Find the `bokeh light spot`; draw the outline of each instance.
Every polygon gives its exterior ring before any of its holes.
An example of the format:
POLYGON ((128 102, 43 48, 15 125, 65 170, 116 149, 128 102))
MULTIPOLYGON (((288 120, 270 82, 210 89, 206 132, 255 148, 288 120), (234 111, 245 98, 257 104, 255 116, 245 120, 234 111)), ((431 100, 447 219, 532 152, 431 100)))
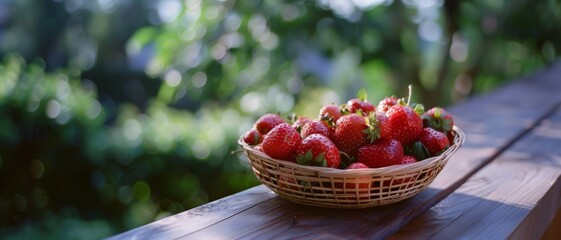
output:
POLYGON ((180 3, 176 0, 166 0, 162 1, 159 1, 158 5, 157 10, 159 17, 162 21, 162 22, 167 23, 174 21, 178 16, 181 11, 182 8, 180 3))
POLYGON ((124 129, 124 135, 129 141, 133 141, 137 140, 140 136, 142 132, 142 127, 140 123, 135 119, 127 119, 124 125, 123 131, 124 129))
POLYGON ((213 59, 218 60, 222 59, 226 54, 227 52, 227 50, 225 46, 221 44, 216 44, 211 50, 211 55, 213 59))
POLYGON ((31 177, 35 178, 33 179, 38 179, 42 177, 44 173, 45 169, 44 164, 40 161, 35 159, 30 162, 30 171, 31 177))
POLYGON ((19 194, 15 194, 13 199, 14 203, 15 210, 21 212, 25 211, 27 207, 27 199, 23 196, 19 194))
POLYGON ((438 41, 441 39, 442 35, 442 29, 439 24, 434 21, 430 20, 426 20, 428 21, 424 21, 419 25, 418 32, 419 36, 423 39, 427 41, 433 42, 438 41))
POLYGON ((51 118, 52 119, 56 118, 61 112, 62 108, 59 102, 55 100, 49 100, 47 104, 46 113, 47 117, 51 118))
POLYGON ((176 70, 172 70, 168 72, 167 72, 164 78, 167 85, 171 87, 175 87, 179 85, 181 83, 182 77, 180 73, 176 70))
POLYGON ((193 82, 193 86, 197 88, 201 88, 205 86, 207 82, 207 75, 203 72, 195 72, 197 73, 193 74, 192 80, 193 82))
POLYGON ((48 195, 46 191, 40 188, 36 188, 32 190, 32 202, 35 207, 35 208, 39 209, 44 208, 48 205, 48 195))
POLYGON ((195 157, 200 160, 205 159, 210 155, 210 148, 207 143, 201 140, 197 140, 192 144, 191 148, 195 157))
POLYGON ((264 111, 264 107, 263 103, 265 99, 263 95, 259 93, 255 92, 249 92, 242 97, 240 101, 241 107, 242 110, 248 113, 259 113, 263 111, 264 111))
POLYGON ((132 202, 134 195, 133 197, 133 192, 131 188, 127 186, 123 186, 119 188, 118 193, 118 197, 119 199, 122 204, 128 204, 132 202))
POLYGON ((96 100, 94 100, 90 102, 90 106, 87 111, 86 114, 88 118, 93 119, 94 119, 100 115, 102 108, 101 104, 96 100))
POLYGON ((224 26, 226 30, 230 32, 234 32, 237 31, 241 24, 241 19, 239 15, 235 12, 230 12, 226 17, 224 22, 224 26))
POLYGON ((452 43, 450 49, 450 55, 453 60, 458 62, 462 62, 466 60, 468 56, 468 44, 467 39, 464 38, 461 34, 455 33, 452 38, 452 43))
POLYGON ((145 201, 149 200, 151 195, 151 191, 150 187, 146 182, 142 181, 139 181, 135 183, 133 187, 134 195, 135 199, 139 200, 140 201, 145 201))

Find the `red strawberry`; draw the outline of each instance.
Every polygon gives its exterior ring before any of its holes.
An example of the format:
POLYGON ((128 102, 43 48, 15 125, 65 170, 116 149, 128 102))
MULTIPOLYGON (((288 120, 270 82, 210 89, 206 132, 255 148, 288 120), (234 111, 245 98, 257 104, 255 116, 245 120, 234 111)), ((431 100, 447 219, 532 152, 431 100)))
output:
POLYGON ((301 135, 302 139, 304 139, 309 136, 313 134, 321 134, 329 138, 330 138, 331 134, 331 130, 328 127, 324 122, 316 121, 312 121, 307 123, 302 127, 301 131, 301 135))
POLYGON ((250 145, 256 145, 262 142, 263 138, 262 134, 257 131, 256 129, 252 128, 252 129, 246 132, 243 137, 243 141, 246 143, 250 145))
POLYGON ((358 162, 362 163, 366 165, 371 168, 376 168, 400 164, 402 159, 404 155, 404 151, 401 145, 397 140, 393 139, 380 139, 369 145, 362 147, 358 150, 358 162))
POLYGON ((312 134, 304 139, 298 147, 296 152, 297 156, 296 158, 298 163, 304 165, 325 167, 338 168, 340 164, 340 157, 339 152, 337 148, 333 142, 327 137, 321 134, 312 134))
POLYGON ((319 114, 318 119, 324 121, 329 121, 335 123, 337 122, 342 115, 340 107, 336 105, 332 104, 328 105, 326 105, 321 108, 319 114))
POLYGON ((375 106, 365 100, 364 101, 357 98, 353 98, 348 101, 346 106, 350 113, 356 113, 359 109, 364 115, 368 115, 370 112, 374 112, 375 110, 375 106))
POLYGON ((392 97, 386 97, 379 102, 377 107, 377 111, 386 113, 391 107, 397 104, 398 100, 399 99, 395 96, 390 96, 392 97))
POLYGON ((368 129, 365 120, 361 116, 354 114, 349 114, 341 117, 337 122, 335 131, 333 135, 334 144, 335 143, 339 150, 347 154, 348 156, 353 157, 358 153, 358 149, 368 143, 367 135, 364 131, 368 129))
POLYGON ((452 115, 448 113, 445 109, 438 107, 434 107, 422 114, 423 123, 424 127, 429 127, 441 132, 447 134, 452 131, 454 125, 454 121, 452 115))
POLYGON ((267 134, 271 129, 280 124, 285 122, 279 115, 275 114, 266 114, 262 116, 255 122, 254 127, 256 129, 263 135, 267 134))
POLYGON ((293 128, 287 123, 281 123, 273 128, 264 138, 262 144, 263 152, 273 158, 278 159, 290 161, 295 161, 294 156, 297 148, 301 140, 300 136, 297 131, 293 128))
POLYGON ((421 118, 410 106, 398 104, 393 106, 387 111, 388 123, 391 129, 392 138, 396 139, 404 145, 408 145, 417 140, 423 129, 423 123, 421 118))
POLYGON ((435 130, 431 128, 424 128, 420 136, 419 140, 426 148, 431 156, 435 156, 439 154, 447 148, 450 144, 447 136, 443 133, 435 130))
POLYGON ((292 177, 290 173, 284 172, 282 173, 284 174, 280 174, 277 176, 278 182, 276 183, 280 186, 278 187, 285 188, 282 190, 291 191, 289 190, 285 190, 288 189, 299 191, 300 190, 300 186, 295 178, 292 177))
POLYGON ((298 131, 299 132, 301 132, 302 127, 307 123, 312 121, 312 120, 306 117, 297 117, 297 119, 292 123, 292 127, 298 131))
MULTIPOLYGON (((397 177, 393 179, 393 184, 394 186, 400 184, 412 181, 412 180, 416 179, 416 175, 411 177, 403 176, 397 176, 397 177)), ((417 161, 414 156, 404 155, 402 159, 401 160, 400 164, 409 164, 417 162, 417 161)), ((384 181, 384 186, 388 186, 390 185, 390 181, 389 180, 385 180, 387 181, 384 181)))
MULTIPOLYGON (((364 178, 351 179, 347 179, 345 186, 346 189, 354 189, 358 186, 359 189, 367 189, 369 186, 368 177, 362 177, 364 178)), ((358 169, 369 168, 365 164, 358 162, 354 163, 353 163, 346 168, 347 169, 358 169)))
POLYGON ((364 164, 359 162, 354 162, 356 163, 353 163, 346 168, 347 169, 356 169, 369 168, 368 166, 364 164))
POLYGON ((384 113, 380 112, 374 112, 369 115, 366 119, 369 130, 367 133, 369 139, 371 143, 376 140, 382 138, 390 138, 392 133, 391 134, 391 129, 388 123, 388 119, 386 115, 384 113))
POLYGON ((263 152, 262 145, 263 144, 259 144, 255 146, 254 145, 253 149, 260 152, 263 152))
POLYGON ((413 156, 408 155, 404 155, 402 159, 400 164, 405 164, 416 163, 417 161, 415 157, 413 156))

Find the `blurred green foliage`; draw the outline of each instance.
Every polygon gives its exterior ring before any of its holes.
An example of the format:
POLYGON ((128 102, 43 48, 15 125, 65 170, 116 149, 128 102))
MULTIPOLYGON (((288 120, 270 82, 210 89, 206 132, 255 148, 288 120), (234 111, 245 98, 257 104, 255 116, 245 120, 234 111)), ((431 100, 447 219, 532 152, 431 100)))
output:
POLYGON ((558 59, 561 48, 561 4, 556 1, 496 1, 484 0, 452 1, 434 0, 368 1, 306 0, 290 1, 255 0, 243 1, 224 0, 92 1, 69 0, 37 1, 0 1, 0 130, 0 235, 9 238, 98 238, 114 234, 199 205, 258 184, 242 156, 230 154, 237 149, 237 139, 259 115, 268 112, 292 113, 314 117, 322 104, 339 103, 353 96, 360 89, 366 89, 372 102, 391 94, 405 95, 407 85, 414 84, 416 99, 428 105, 447 105, 475 94, 491 90, 518 76, 535 71, 558 59))

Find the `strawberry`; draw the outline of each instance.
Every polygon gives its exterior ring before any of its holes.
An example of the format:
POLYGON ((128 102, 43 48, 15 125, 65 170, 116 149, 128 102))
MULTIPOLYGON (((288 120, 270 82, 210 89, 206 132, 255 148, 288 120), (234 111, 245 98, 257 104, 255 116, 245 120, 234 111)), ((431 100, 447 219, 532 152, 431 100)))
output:
POLYGON ((262 144, 263 152, 273 158, 278 159, 290 161, 295 161, 294 156, 297 148, 301 141, 301 138, 297 131, 293 128, 287 123, 281 123, 273 128, 264 138, 262 144))
POLYGON ((362 163, 366 165, 371 168, 376 168, 388 166, 401 164, 401 161, 404 155, 404 151, 402 146, 397 140, 393 139, 380 139, 371 144, 361 147, 358 151, 358 162, 362 163))
POLYGON ((435 130, 431 128, 424 128, 420 136, 419 140, 426 148, 431 156, 435 156, 438 155, 447 148, 450 144, 447 136, 443 133, 435 130))
POLYGON ((263 138, 262 134, 254 128, 252 128, 244 134, 243 139, 244 142, 250 145, 256 145, 262 142, 263 138))
POLYGON ((390 96, 392 97, 386 97, 379 102, 377 107, 377 111, 385 113, 393 106, 397 104, 398 100, 399 99, 395 96, 390 96))
POLYGON ((296 151, 297 157, 297 163, 304 165, 325 167, 338 168, 340 164, 340 157, 339 152, 337 148, 333 142, 327 137, 321 134, 312 134, 304 139, 298 147, 296 151))
POLYGON ((393 106, 387 111, 388 123, 391 129, 391 137, 406 145, 410 144, 416 140, 417 140, 423 129, 423 123, 421 117, 417 113, 417 112, 407 105, 398 104, 393 106))
POLYGON ((363 101, 357 98, 350 99, 352 100, 347 101, 347 110, 352 113, 357 113, 359 109, 364 115, 367 115, 372 112, 376 111, 376 109, 373 104, 366 101, 367 100, 363 101))
POLYGON ((367 117, 366 118, 368 129, 366 132, 371 143, 376 140, 382 138, 390 138, 392 133, 391 134, 391 129, 388 123, 388 119, 386 115, 383 113, 379 112, 376 112, 372 113, 367 117))
POLYGON ((415 142, 409 145, 405 145, 404 148, 405 154, 412 156, 418 161, 424 160, 425 159, 431 157, 431 155, 425 146, 419 141, 415 141, 415 142))
POLYGON ((255 122, 254 127, 256 129, 263 135, 267 134, 271 129, 280 124, 285 122, 279 115, 275 114, 270 114, 270 113, 262 116, 255 122))
POLYGON ((353 163, 346 168, 347 169, 356 169, 369 168, 368 166, 360 162, 357 162, 353 163))
POLYGON ((452 131, 454 125, 454 121, 452 115, 448 113, 445 109, 438 107, 434 107, 422 114, 422 118, 424 127, 429 127, 441 132, 447 134, 452 131))
POLYGON ((403 165, 404 164, 416 163, 417 161, 415 157, 413 156, 408 155, 404 155, 400 163, 401 164, 403 165))
POLYGON ((360 116, 356 114, 349 114, 341 117, 337 122, 335 131, 332 137, 338 149, 346 154, 350 157, 355 157, 358 152, 359 148, 368 143, 367 134, 363 132, 368 129, 365 120, 360 116))
MULTIPOLYGON (((393 179, 393 184, 394 186, 399 184, 406 183, 412 181, 416 178, 416 175, 412 177, 406 177, 408 176, 402 177, 404 176, 397 176, 397 177, 393 179)), ((417 161, 415 158, 415 157, 408 155, 404 155, 401 160, 400 163, 401 164, 409 164, 417 162, 417 161)), ((384 186, 388 186, 390 185, 390 181, 388 180, 387 180, 383 182, 384 186)))
MULTIPOLYGON (((369 178, 367 177, 361 177, 363 178, 352 179, 348 179, 346 185, 345 183, 345 188, 348 189, 356 189, 358 185, 359 190, 360 189, 367 189, 369 186, 369 178)), ((369 168, 369 167, 362 163, 358 162, 354 163, 353 163, 346 168, 347 169, 358 169, 369 168)))
POLYGON ((368 115, 371 112, 375 112, 375 106, 365 100, 361 100, 357 98, 353 98, 348 101, 346 105, 347 110, 352 113, 356 113, 359 109, 364 115, 368 115))
POLYGON ((295 178, 285 171, 280 171, 284 174, 279 174, 277 177, 277 185, 278 183, 279 187, 284 188, 283 190, 288 191, 293 190, 300 191, 300 186, 295 178), (286 190, 289 189, 291 190, 286 190))
POLYGON ((292 127, 298 131, 298 132, 302 131, 302 127, 308 123, 312 121, 312 119, 305 117, 298 117, 295 115, 293 115, 292 118, 292 127))
POLYGON ((339 106, 332 104, 328 104, 330 105, 324 105, 320 110, 319 114, 318 119, 322 121, 328 121, 326 122, 336 123, 342 115, 341 109, 339 106))
POLYGON ((348 112, 353 113, 357 113, 360 115, 366 116, 370 113, 375 111, 375 106, 367 101, 367 93, 365 89, 360 89, 357 94, 357 98, 354 98, 347 101, 346 105, 344 105, 345 108, 348 112))
POLYGON ((255 146, 254 145, 253 149, 260 152, 263 152, 262 145, 263 144, 259 144, 255 146))
POLYGON ((321 134, 329 138, 331 135, 331 131, 328 127, 324 122, 316 121, 312 121, 307 123, 302 127, 301 131, 301 135, 302 139, 304 139, 309 136, 313 134, 321 134))

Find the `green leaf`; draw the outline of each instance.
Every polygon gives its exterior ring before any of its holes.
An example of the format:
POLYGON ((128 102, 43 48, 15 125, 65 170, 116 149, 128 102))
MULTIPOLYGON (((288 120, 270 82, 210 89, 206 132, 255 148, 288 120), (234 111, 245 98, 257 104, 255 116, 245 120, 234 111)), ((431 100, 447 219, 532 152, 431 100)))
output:
POLYGON ((297 163, 303 165, 310 165, 313 159, 313 155, 311 151, 312 150, 308 150, 304 155, 301 155, 297 156, 297 163))
POLYGON ((314 161, 313 165, 316 166, 322 166, 323 164, 324 159, 325 161, 325 152, 324 154, 323 152, 319 154, 314 160, 314 161))
POLYGON ((360 109, 357 109, 356 112, 356 114, 362 117, 363 116, 365 116, 364 112, 360 109))
POLYGON ((369 139, 371 144, 372 143, 376 140, 381 138, 380 133, 380 123, 377 119, 376 117, 376 113, 370 113, 368 119, 367 124, 368 128, 362 131, 367 135, 367 139, 369 139))
POLYGON ((415 104, 413 110, 420 116, 424 113, 425 109, 423 105, 419 103, 420 104, 415 104))
POLYGON ((436 108, 434 112, 434 117, 436 118, 440 118, 441 117, 441 113, 440 108, 436 108))
POLYGON ((346 165, 348 164, 344 162, 346 161, 341 161, 339 167, 339 169, 346 169, 348 165, 346 165))
POLYGON ((431 156, 427 149, 421 142, 418 141, 413 144, 413 145, 406 147, 405 151, 406 155, 411 155, 413 156, 419 161, 423 160, 431 156))
POLYGON ((453 127, 452 120, 450 119, 444 119, 442 125, 443 130, 446 132, 447 132, 451 131, 453 127))
POLYGON ((366 89, 362 88, 360 89, 359 90, 357 94, 357 98, 362 101, 366 101, 367 99, 367 93, 366 89))

